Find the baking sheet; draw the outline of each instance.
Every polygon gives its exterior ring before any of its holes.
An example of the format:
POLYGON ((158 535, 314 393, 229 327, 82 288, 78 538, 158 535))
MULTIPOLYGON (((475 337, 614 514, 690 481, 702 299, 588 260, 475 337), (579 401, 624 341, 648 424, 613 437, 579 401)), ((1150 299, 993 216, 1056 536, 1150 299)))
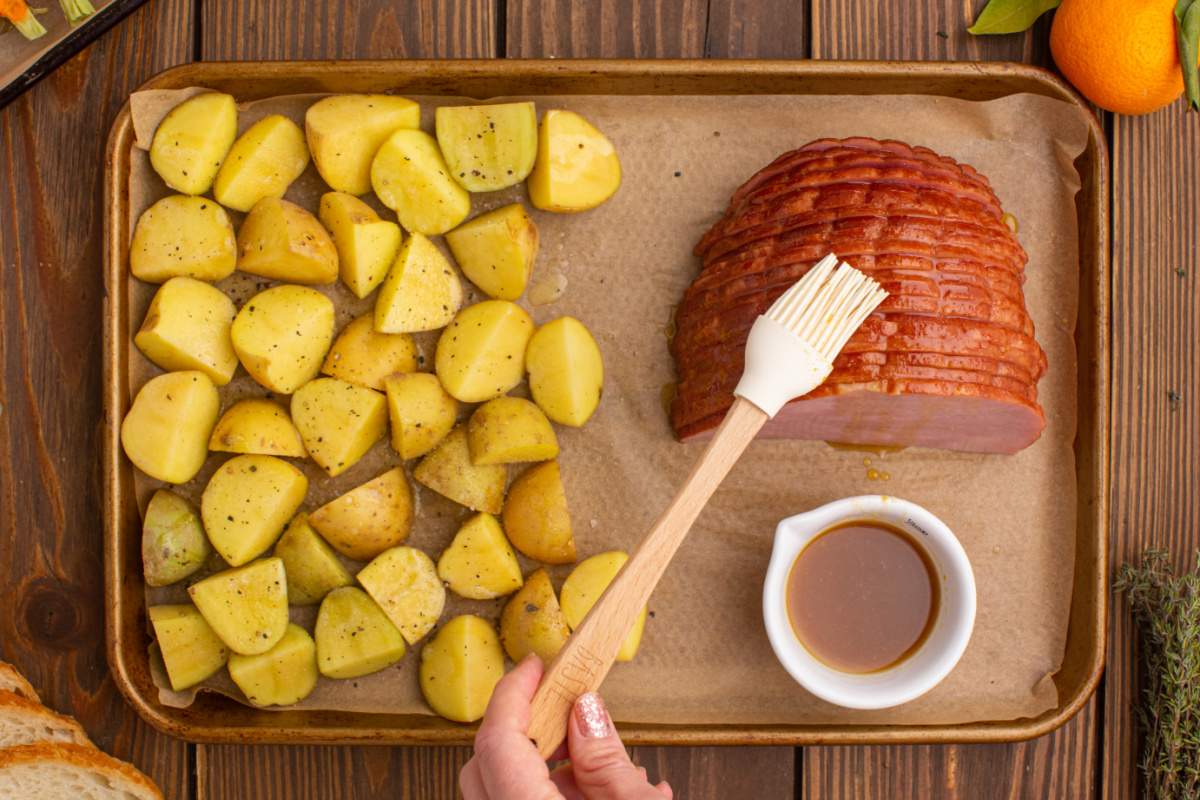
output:
MULTIPOLYGON (((606 356, 605 398, 593 420, 582 431, 560 429, 561 462, 581 556, 634 545, 682 480, 703 445, 675 443, 663 407, 663 390, 674 378, 665 338, 673 306, 698 267, 690 247, 720 213, 734 187, 780 153, 819 137, 858 135, 903 139, 970 163, 990 178, 1006 210, 1016 215, 1030 260, 1025 293, 1051 368, 1039 387, 1048 427, 1037 444, 1012 457, 911 450, 880 455, 834 449, 820 442, 755 442, 700 518, 654 596, 641 651, 634 662, 615 667, 603 689, 619 721, 678 723, 949 723, 1031 717, 1057 705, 1052 676, 1062 662, 1071 592, 1075 534, 1074 423, 1076 415, 1074 343, 1078 258, 1074 196, 1080 180, 1071 162, 1085 146, 1088 127, 1076 108, 1051 98, 1020 95, 983 103, 927 96, 849 97, 535 97, 541 108, 564 107, 583 113, 610 136, 623 160, 624 184, 612 201, 584 215, 560 216, 533 211, 543 239, 533 282, 566 279, 565 293, 556 303, 530 308, 537 322, 570 313, 590 326, 606 356), (884 712, 855 712, 829 706, 800 690, 775 661, 762 629, 759 594, 777 519, 842 496, 880 491, 914 500, 941 516, 963 541, 977 574, 979 608, 974 637, 961 663, 942 685, 918 701, 884 712)), ((415 649, 395 668, 351 682, 322 681, 303 707, 428 714, 416 688, 415 649)), ((421 511, 409 542, 437 555, 466 513, 418 486, 421 511)), ((313 482, 306 508, 312 508, 397 462, 384 444, 353 469, 332 481, 307 464, 313 482)), ((133 118, 143 147, 159 117, 183 95, 156 92, 133 96, 133 118)), ((166 191, 150 170, 144 153, 135 150, 130 202, 134 217, 166 191)), ((267 113, 287 113, 299 122, 311 96, 265 100, 244 108, 242 128, 267 113)), ((311 167, 287 195, 312 209, 323 186, 311 167)), ((131 326, 139 324, 154 287, 129 281, 131 326)), ((497 614, 502 602, 451 600, 447 613, 497 614)), ((264 282, 236 274, 221 286, 240 301, 264 282)), ((224 403, 263 391, 242 373, 222 394, 224 403)), ((521 198, 519 188, 473 198, 478 212, 521 198)), ((132 349, 130 393, 157 370, 132 349)), ((368 306, 333 286, 343 322, 368 306)), ((215 456, 182 492, 195 498, 223 456, 215 456)), ((151 603, 182 599, 177 589, 151 592, 151 603)), ((138 474, 137 489, 142 505, 155 484, 138 474)), ((190 697, 163 691, 165 704, 185 704, 190 697)), ((435 104, 453 101, 423 99, 427 118, 435 104)), ((552 568, 557 586, 570 568, 552 568)))

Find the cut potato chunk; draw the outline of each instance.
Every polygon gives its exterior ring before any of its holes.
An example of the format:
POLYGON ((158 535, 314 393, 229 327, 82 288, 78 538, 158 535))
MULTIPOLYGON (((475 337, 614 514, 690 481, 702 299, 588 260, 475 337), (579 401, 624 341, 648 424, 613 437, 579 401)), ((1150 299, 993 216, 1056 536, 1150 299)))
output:
POLYGON ((338 252, 330 235, 316 218, 303 208, 281 198, 267 197, 255 204, 243 222, 237 238, 238 256, 237 268, 244 272, 276 280, 302 284, 328 284, 337 281, 339 272, 338 252))
POLYGON ((503 508, 507 468, 503 465, 475 465, 471 462, 465 426, 459 426, 444 438, 416 467, 413 474, 415 480, 441 495, 472 510, 499 514, 503 508))
POLYGON ((531 652, 536 653, 543 662, 548 664, 557 654, 569 637, 570 631, 548 575, 544 569, 539 569, 526 577, 524 586, 509 600, 502 613, 500 621, 500 638, 505 651, 514 662, 519 662, 531 652))
POLYGON ((305 514, 301 513, 295 516, 275 546, 274 555, 283 560, 287 579, 288 599, 291 605, 310 605, 321 601, 329 592, 340 587, 353 585, 354 579, 325 540, 312 529, 305 514))
POLYGON ((172 484, 186 483, 200 470, 207 455, 207 443, 219 411, 219 397, 216 387, 206 373, 198 371, 183 371, 163 374, 151 379, 139 391, 122 423, 121 440, 124 451, 135 466, 150 477, 172 484))
POLYGON ((529 557, 550 564, 565 564, 575 561, 576 552, 569 512, 557 461, 549 461, 529 468, 512 483, 503 510, 503 524, 510 540, 517 550, 529 557))
POLYGON ((360 196, 371 190, 370 167, 376 153, 385 140, 396 130, 402 128, 418 128, 420 123, 420 109, 418 104, 402 97, 374 94, 350 94, 323 98, 308 108, 305 117, 307 139, 314 163, 320 175, 332 189, 360 196))
POLYGON ((451 543, 439 558, 437 567, 439 576, 446 585, 459 596, 471 599, 491 599, 508 594, 520 588, 522 579, 519 563, 496 518, 490 514, 479 513, 462 525, 451 543))
POLYGON ((182 691, 200 683, 213 675, 225 665, 229 657, 229 650, 195 607, 189 604, 152 606, 148 608, 148 616, 161 652, 171 686, 174 691, 182 691))
POLYGON ((232 343, 240 361, 250 375, 263 387, 281 394, 291 394, 317 375, 333 338, 335 312, 333 302, 326 296, 311 288, 286 285, 268 289, 252 297, 237 314, 231 328, 232 343))
POLYGON ((208 198, 182 195, 171 195, 156 202, 142 213, 135 227, 129 255, 131 273, 138 279, 152 283, 161 283, 175 277, 188 277, 211 282, 222 280, 234 272, 237 256, 236 239, 233 225, 224 209, 208 198))
POLYGON ((440 329, 450 322, 461 306, 463 298, 463 288, 457 273, 439 249, 427 238, 419 233, 413 233, 401 246, 376 299, 375 310, 375 330, 388 333, 420 332, 440 329))
POLYGON ((395 467, 325 504, 309 515, 309 522, 339 552, 351 559, 365 561, 403 542, 408 536, 412 526, 414 510, 411 489, 402 467, 395 467))
POLYGON ((518 184, 528 176, 533 167, 537 153, 538 139, 536 110, 533 102, 467 106, 445 106, 437 108, 435 118, 437 140, 453 178, 462 186, 472 192, 494 191, 518 184))
POLYGON ((536 404, 523 398, 505 396, 487 402, 477 408, 468 422, 468 441, 473 465, 482 465, 551 460, 558 455, 559 449, 556 435, 548 419, 536 404))
POLYGON ((437 377, 429 373, 412 373, 388 377, 385 382, 389 411, 392 448, 404 459, 419 457, 429 452, 453 429, 457 417, 458 402, 445 391, 437 377))
POLYGON ((322 370, 324 374, 351 383, 382 391, 386 377, 401 373, 409 373, 417 370, 417 350, 412 337, 406 334, 389 334, 376 332, 373 323, 373 315, 370 312, 352 321, 342 330, 326 357, 322 370))
POLYGON ((527 182, 529 197, 534 206, 543 210, 561 212, 578 212, 598 206, 614 194, 621 183, 621 167, 615 149, 605 136, 580 115, 566 110, 549 110, 544 113, 539 132, 537 160, 527 182))
POLYGON ((495 686, 504 674, 504 656, 495 630, 491 623, 475 615, 462 615, 450 620, 422 650, 419 672, 419 682, 426 701, 436 713, 450 720, 465 723, 474 722, 483 716, 495 686))
POLYGON ((315 643, 305 629, 289 623, 281 640, 267 652, 253 655, 232 654, 229 660, 228 669, 230 676, 251 704, 259 707, 294 704, 308 696, 316 686, 318 675, 315 643))
POLYGON ((445 589, 438 576, 432 560, 422 551, 406 546, 399 546, 380 554, 358 573, 357 578, 361 585, 386 614, 410 645, 421 639, 436 625, 445 605, 445 589))
POLYGON ((384 279, 401 245, 401 230, 396 223, 380 219, 373 209, 355 196, 341 192, 329 192, 322 196, 319 208, 319 219, 332 236, 337 251, 341 279, 356 297, 363 298, 372 292, 384 279))
POLYGON ((207 535, 220 556, 233 567, 245 564, 265 552, 277 539, 306 496, 308 481, 302 472, 291 464, 273 456, 255 455, 239 455, 228 460, 212 475, 201 497, 201 512, 207 535))
POLYGON ((170 188, 188 195, 199 195, 208 191, 235 139, 237 131, 237 108, 233 96, 224 93, 208 92, 191 97, 173 108, 157 126, 150 148, 150 162, 153 168, 170 188))
POLYGON ((501 396, 519 384, 523 376, 526 347, 533 332, 532 319, 524 309, 508 301, 490 300, 469 306, 458 313, 439 339, 435 356, 435 370, 447 392, 460 401, 469 403, 482 402, 501 396))
POLYGON ((175 277, 163 284, 155 294, 140 329, 134 338, 135 345, 156 365, 167 371, 201 370, 217 385, 222 386, 229 382, 237 368, 238 360, 231 341, 230 328, 236 312, 234 304, 224 293, 207 283, 187 277, 175 277))
POLYGON ((320 378, 304 385, 293 394, 291 406, 292 417, 313 460, 332 477, 340 474, 358 462, 385 433, 387 425, 386 399, 381 393, 332 378, 320 378))
POLYGON ((532 270, 538 247, 538 231, 533 221, 520 203, 515 203, 478 216, 446 234, 446 241, 455 259, 465 275, 488 296, 504 300, 517 300, 524 292, 532 270))
POLYGON ((393 132, 376 153, 371 168, 371 183, 375 193, 382 203, 396 212, 400 223, 405 230, 430 236, 444 233, 461 223, 470 212, 470 195, 449 176, 449 170, 435 140, 424 131, 402 129, 393 132))
POLYGON ((190 586, 188 592, 196 606, 217 635, 232 652, 252 655, 268 651, 283 638, 288 622, 288 603, 285 572, 282 559, 268 558, 240 567, 219 572, 190 586))
POLYGON ((283 115, 270 115, 254 123, 234 142, 213 183, 213 197, 222 205, 245 213, 263 198, 281 198, 293 181, 303 173, 308 164, 309 154, 303 132, 293 121, 283 115))
POLYGON ((239 401, 225 411, 214 428, 208 444, 210 451, 243 454, 252 454, 302 458, 307 456, 301 437, 285 408, 273 401, 263 398, 251 398, 239 401))
POLYGON ((177 583, 198 571, 206 562, 212 551, 196 510, 187 500, 172 492, 160 489, 154 493, 147 507, 143 526, 142 549, 144 577, 148 585, 156 587, 177 583))
POLYGON ((584 425, 597 408, 602 395, 604 374, 602 356, 594 338, 583 324, 573 317, 564 316, 542 325, 531 337, 526 353, 526 367, 529 373, 530 391, 534 400, 550 419, 560 424, 575 427, 584 425))
MULTIPOLYGON (((561 605, 567 623, 573 630, 580 624, 628 559, 627 553, 619 551, 610 551, 587 558, 576 566, 563 584, 561 594, 561 605)), ((638 649, 646 620, 647 610, 643 608, 617 654, 617 661, 629 661, 633 659, 638 649)))
POLYGON ((397 662, 404 656, 406 649, 404 637, 374 600, 360 589, 353 587, 335 589, 322 601, 315 627, 315 634, 318 668, 325 677, 337 679, 355 678, 377 672, 397 662))

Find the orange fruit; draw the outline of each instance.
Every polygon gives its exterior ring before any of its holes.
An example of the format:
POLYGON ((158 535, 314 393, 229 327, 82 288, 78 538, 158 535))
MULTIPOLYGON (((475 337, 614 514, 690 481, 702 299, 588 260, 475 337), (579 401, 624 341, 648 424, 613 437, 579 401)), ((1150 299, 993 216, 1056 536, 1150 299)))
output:
POLYGON ((1176 40, 1174 10, 1177 0, 1063 0, 1053 19, 1050 38, 1051 53, 1060 71, 1086 98, 1105 109, 1124 114, 1146 114, 1171 103, 1182 94, 1183 84, 1176 40))

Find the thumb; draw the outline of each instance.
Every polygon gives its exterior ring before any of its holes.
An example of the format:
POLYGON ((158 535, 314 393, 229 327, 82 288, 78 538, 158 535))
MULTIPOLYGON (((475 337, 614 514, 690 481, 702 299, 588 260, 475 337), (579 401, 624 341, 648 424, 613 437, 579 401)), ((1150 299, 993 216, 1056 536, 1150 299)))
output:
POLYGON ((632 763, 618 735, 601 698, 596 693, 586 693, 575 702, 568 728, 568 747, 574 779, 580 791, 587 800, 659 800, 671 796, 648 784, 644 773, 632 763))

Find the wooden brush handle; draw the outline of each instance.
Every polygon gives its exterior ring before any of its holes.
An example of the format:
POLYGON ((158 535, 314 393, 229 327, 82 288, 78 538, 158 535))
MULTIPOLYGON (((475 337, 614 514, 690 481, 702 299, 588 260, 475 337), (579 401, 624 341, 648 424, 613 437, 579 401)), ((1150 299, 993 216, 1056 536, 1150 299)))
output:
POLYGON ((633 623, 649 599, 657 583, 704 506, 769 416, 750 402, 738 397, 680 490, 578 628, 549 665, 533 700, 529 735, 544 758, 549 758, 565 738, 569 715, 576 699, 585 693, 599 689, 633 623))

